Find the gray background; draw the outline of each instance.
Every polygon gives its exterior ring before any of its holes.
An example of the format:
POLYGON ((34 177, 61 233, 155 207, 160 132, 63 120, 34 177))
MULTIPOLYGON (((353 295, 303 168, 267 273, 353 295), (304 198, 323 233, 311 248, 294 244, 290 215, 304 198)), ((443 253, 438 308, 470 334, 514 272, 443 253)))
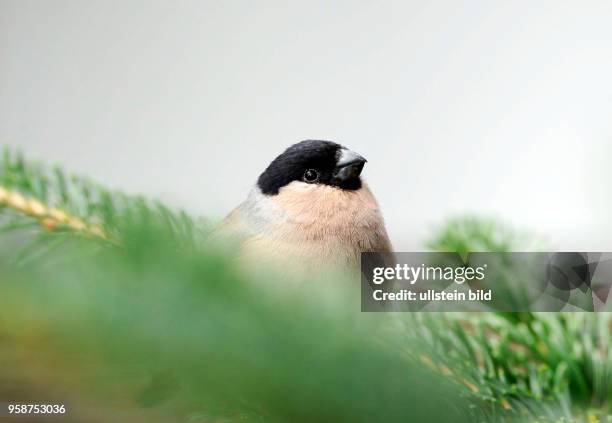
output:
POLYGON ((403 1, 399 2, 261 1, 0 1, 0 143, 21 147, 31 157, 57 162, 74 171, 87 174, 112 187, 155 196, 199 214, 219 219, 242 199, 268 162, 290 144, 305 138, 331 139, 343 143, 370 159, 364 173, 380 201, 396 250, 417 250, 432 228, 456 213, 475 212, 496 216, 549 237, 553 247, 564 250, 612 250, 611 188, 612 118, 612 1, 403 1))

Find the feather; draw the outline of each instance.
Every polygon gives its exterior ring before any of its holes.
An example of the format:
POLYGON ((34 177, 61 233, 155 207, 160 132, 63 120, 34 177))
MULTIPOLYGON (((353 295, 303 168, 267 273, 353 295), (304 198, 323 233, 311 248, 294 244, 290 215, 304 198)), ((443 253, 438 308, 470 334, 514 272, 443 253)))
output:
POLYGON ((224 219, 215 232, 216 237, 228 238, 241 244, 241 254, 248 257, 266 257, 283 261, 328 264, 358 265, 361 251, 391 252, 392 247, 387 234, 379 207, 366 183, 358 190, 345 190, 335 187, 294 181, 282 188, 277 195, 271 196, 265 195, 255 186, 247 199, 224 219))

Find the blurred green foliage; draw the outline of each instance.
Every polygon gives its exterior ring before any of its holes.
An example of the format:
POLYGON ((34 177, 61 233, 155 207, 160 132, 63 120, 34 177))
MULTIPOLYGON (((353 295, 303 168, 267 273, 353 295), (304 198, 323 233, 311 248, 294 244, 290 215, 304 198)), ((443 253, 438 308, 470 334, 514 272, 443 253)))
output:
MULTIPOLYGON (((206 225, 182 212, 175 212, 159 203, 111 192, 89 181, 29 162, 7 150, 0 166, 0 186, 63 209, 113 234, 114 242, 67 228, 46 232, 35 218, 0 205, 0 364, 0 398, 31 402, 45 397, 67 403, 72 414, 64 421, 249 421, 284 422, 338 421, 440 421, 466 422, 523 421, 592 421, 609 413, 612 354, 609 343, 612 322, 607 314, 382 313, 360 313, 355 278, 328 271, 289 279, 271 269, 257 271, 238 265, 229 248, 206 243, 206 225)), ((428 244, 431 249, 450 251, 506 251, 521 248, 524 237, 492 220, 471 217, 450 221, 428 244)))
POLYGON ((458 400, 459 391, 442 377, 389 348, 386 338, 394 335, 380 327, 392 316, 374 319, 358 313, 358 302, 346 285, 329 288, 316 278, 305 284, 287 286, 281 278, 258 282, 240 274, 234 262, 222 254, 169 249, 164 232, 147 233, 146 242, 136 243, 145 228, 139 228, 128 245, 102 247, 91 254, 92 240, 71 240, 59 250, 19 268, 5 266, 1 303, 4 346, 35 342, 34 360, 49 366, 37 381, 48 379, 49 387, 61 386, 74 402, 85 403, 94 399, 120 408, 130 406, 204 422, 213 417, 244 421, 403 421, 409 415, 421 420, 440 421, 468 414, 467 406, 458 400), (78 384, 69 388, 78 375, 78 384))

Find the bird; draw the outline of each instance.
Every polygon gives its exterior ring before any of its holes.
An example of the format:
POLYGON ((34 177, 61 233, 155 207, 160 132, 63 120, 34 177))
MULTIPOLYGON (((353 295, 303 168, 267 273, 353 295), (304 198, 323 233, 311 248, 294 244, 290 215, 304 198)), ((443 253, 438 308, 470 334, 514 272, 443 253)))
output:
POLYGON ((335 142, 324 140, 305 140, 292 145, 274 159, 260 175, 246 200, 228 214, 215 231, 215 235, 231 239, 239 244, 241 255, 257 259, 264 258, 279 262, 308 264, 312 266, 328 265, 359 266, 360 254, 367 251, 387 253, 393 250, 378 203, 361 174, 367 160, 359 154, 335 142))

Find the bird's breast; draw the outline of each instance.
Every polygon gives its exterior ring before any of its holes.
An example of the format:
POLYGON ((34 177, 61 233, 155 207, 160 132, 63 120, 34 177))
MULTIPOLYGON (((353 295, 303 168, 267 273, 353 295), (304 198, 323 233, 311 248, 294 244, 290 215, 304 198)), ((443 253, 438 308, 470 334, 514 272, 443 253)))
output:
POLYGON ((294 182, 282 188, 277 195, 261 198, 251 207, 252 223, 257 229, 254 234, 245 244, 248 249, 268 251, 280 256, 298 256, 304 259, 312 260, 331 261, 354 264, 359 262, 359 256, 362 251, 390 251, 391 247, 386 232, 384 224, 377 202, 365 183, 360 190, 348 191, 323 185, 307 184, 300 182, 294 182))

